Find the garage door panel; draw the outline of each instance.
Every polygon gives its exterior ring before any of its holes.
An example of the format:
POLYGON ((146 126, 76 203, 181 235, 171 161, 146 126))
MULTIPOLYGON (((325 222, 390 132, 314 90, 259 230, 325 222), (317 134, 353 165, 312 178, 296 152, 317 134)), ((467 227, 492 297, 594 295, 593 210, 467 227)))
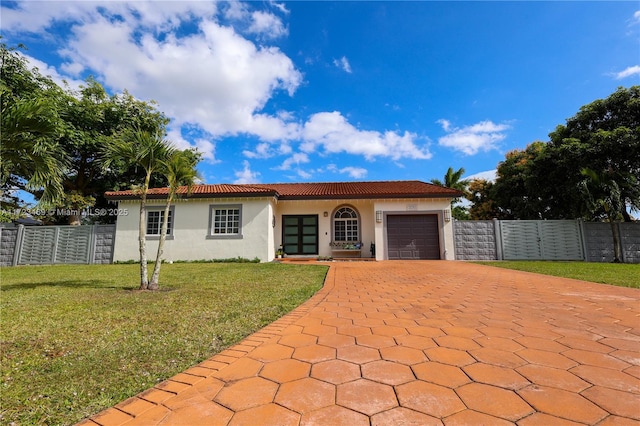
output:
POLYGON ((401 260, 402 259, 412 259, 415 255, 415 251, 411 250, 400 250, 399 255, 401 260))
POLYGON ((440 259, 439 232, 437 215, 431 214, 425 214, 423 215, 387 215, 387 222, 388 259, 440 259))

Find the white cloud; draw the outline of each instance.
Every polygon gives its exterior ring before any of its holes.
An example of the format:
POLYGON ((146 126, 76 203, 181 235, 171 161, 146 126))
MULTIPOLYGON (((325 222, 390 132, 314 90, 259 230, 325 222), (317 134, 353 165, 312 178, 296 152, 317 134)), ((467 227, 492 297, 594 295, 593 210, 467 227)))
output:
POLYGON ((452 128, 451 123, 447 120, 437 120, 448 134, 438 139, 439 145, 453 149, 462 152, 467 155, 474 155, 481 151, 488 151, 493 149, 497 149, 498 142, 502 141, 506 136, 504 132, 511 127, 505 124, 496 124, 491 121, 483 121, 470 126, 459 128, 452 128))
POLYGON ((167 131, 166 139, 176 148, 181 150, 188 149, 196 149, 202 155, 202 159, 208 163, 215 164, 219 162, 215 156, 216 144, 208 139, 200 138, 196 139, 193 144, 188 141, 184 138, 180 129, 172 126, 167 131))
POLYGON ((269 1, 270 6, 271 6, 279 10, 281 13, 289 15, 288 14, 291 12, 285 7, 287 6, 283 3, 278 3, 272 0, 269 1))
POLYGON ((257 144, 253 151, 247 150, 243 150, 243 155, 249 158, 267 158, 271 157, 276 154, 274 153, 270 143, 263 142, 257 144))
POLYGON ((345 56, 341 56, 343 57, 339 59, 334 59, 333 64, 337 67, 348 73, 352 73, 352 70, 350 64, 348 60, 345 56))
MULTIPOLYGON (((279 155, 292 155, 294 142, 305 156, 321 148, 323 154, 342 153, 361 155, 370 160, 377 157, 423 159, 432 158, 427 146, 412 132, 363 130, 352 124, 339 112, 322 112, 313 114, 304 122, 288 111, 281 110, 271 115, 264 111, 270 100, 281 91, 293 96, 303 81, 303 76, 289 57, 276 47, 256 44, 220 21, 236 21, 257 34, 287 34, 281 18, 266 12, 251 12, 251 4, 234 2, 220 4, 209 1, 183 2, 148 1, 140 0, 133 2, 18 2, 13 10, 2 5, 3 31, 28 31, 47 38, 51 25, 65 25, 71 29, 61 44, 65 49, 55 52, 65 61, 58 70, 34 59, 33 63, 57 82, 61 82, 65 74, 75 76, 91 72, 110 92, 120 92, 126 89, 138 99, 157 101, 162 111, 171 119, 172 136, 184 147, 198 147, 206 161, 216 162, 214 140, 227 136, 250 135, 260 139, 255 149, 242 152, 246 158, 267 158, 279 155), (186 141, 179 130, 186 125, 202 133, 201 139, 186 141)), ((346 72, 351 72, 350 61, 344 56, 335 63, 346 72)), ((288 14, 284 5, 271 2, 272 11, 288 14)), ((68 80, 73 88, 83 83, 72 79, 68 80)))
POLYGON ((293 165, 298 166, 303 163, 309 163, 310 161, 308 155, 305 153, 295 153, 290 157, 285 160, 280 166, 275 169, 278 170, 290 170, 293 165))
POLYGON ((223 14, 227 19, 239 21, 246 19, 250 14, 247 7, 247 4, 236 0, 231 0, 233 1, 226 2, 223 14))
POLYGON ((312 173, 305 171, 301 169, 297 169, 296 171, 299 177, 300 177, 304 179, 310 179, 313 175, 312 173))
POLYGON ((20 53, 27 61, 27 66, 30 70, 36 68, 41 75, 51 78, 55 83, 61 87, 65 87, 65 83, 70 88, 74 90, 79 90, 81 85, 85 85, 85 81, 69 78, 62 75, 53 67, 33 57, 20 53))
POLYGON ((448 120, 444 119, 440 119, 435 122, 442 125, 444 131, 447 132, 449 131, 451 126, 451 122, 448 120))
POLYGON ((634 13, 633 18, 634 23, 638 24, 639 22, 640 24, 640 10, 639 10, 634 13))
POLYGON ((285 26, 280 18, 272 14, 260 11, 254 11, 251 16, 252 18, 252 22, 247 31, 250 33, 257 34, 266 39, 274 39, 288 34, 288 30, 285 26))
POLYGON ((153 29, 158 32, 176 28, 185 20, 195 17, 205 18, 214 17, 217 11, 216 3, 212 1, 184 2, 156 1, 116 2, 84 1, 70 1, 66 2, 48 1, 20 1, 13 7, 1 7, 3 31, 25 31, 35 33, 42 32, 44 37, 50 37, 45 30, 51 25, 57 22, 91 23, 100 15, 99 8, 103 11, 103 15, 115 21, 129 22, 133 20, 146 29, 153 29))
POLYGON ((476 179, 480 179, 493 182, 497 179, 497 169, 492 169, 494 170, 490 170, 476 173, 472 175, 464 177, 464 180, 468 180, 470 181, 476 179))
POLYGON ((376 157, 389 157, 395 160, 402 158, 423 159, 431 159, 431 154, 426 147, 420 147, 416 145, 417 135, 407 132, 401 134, 391 131, 384 132, 360 130, 350 124, 338 111, 332 112, 323 112, 312 115, 305 124, 302 134, 304 141, 301 145, 301 149, 306 152, 313 152, 320 146, 328 153, 338 153, 343 152, 358 155, 362 155, 369 159, 376 157))
POLYGON ((202 155, 202 159, 207 162, 213 164, 220 162, 215 158, 215 153, 216 145, 214 142, 204 139, 200 138, 195 140, 197 149, 202 155))
POLYGON ((364 178, 367 174, 368 172, 366 169, 358 167, 353 167, 349 166, 343 168, 339 170, 339 173, 344 174, 346 174, 353 178, 358 179, 364 178))
MULTIPOLYGON (((100 3, 100 9, 93 2, 68 2, 57 8, 50 6, 55 2, 23 2, 14 10, 3 7, 3 30, 45 31, 49 25, 58 22, 72 23, 72 32, 63 51, 59 52, 65 59, 64 71, 76 74, 82 69, 95 74, 105 86, 115 91, 127 90, 139 99, 153 99, 159 102, 164 112, 174 120, 174 125, 195 124, 214 137, 243 133, 255 135, 264 140, 278 140, 295 138, 299 130, 297 124, 290 122, 287 117, 271 116, 260 112, 277 91, 286 91, 292 96, 302 81, 302 76, 289 58, 276 47, 260 47, 238 34, 234 28, 221 25, 212 17, 216 10, 214 2, 153 2, 137 1, 128 3, 120 2, 100 3), (173 31, 180 23, 188 21, 198 25, 191 33, 184 34, 173 31)), ((277 23, 260 15, 253 15, 264 25, 277 23)), ((226 11, 232 10, 233 4, 226 11)))
POLYGON ((631 66, 620 72, 616 73, 614 73, 615 78, 618 79, 622 79, 635 75, 640 75, 640 65, 634 65, 636 66, 631 66))
POLYGON ((176 148, 181 150, 194 148, 194 146, 182 136, 180 129, 175 127, 171 126, 167 131, 166 139, 176 148))
POLYGON ((234 182, 236 184, 241 184, 258 183, 260 174, 259 172, 255 172, 251 170, 249 162, 245 160, 243 163, 243 170, 234 172, 236 178, 234 182))

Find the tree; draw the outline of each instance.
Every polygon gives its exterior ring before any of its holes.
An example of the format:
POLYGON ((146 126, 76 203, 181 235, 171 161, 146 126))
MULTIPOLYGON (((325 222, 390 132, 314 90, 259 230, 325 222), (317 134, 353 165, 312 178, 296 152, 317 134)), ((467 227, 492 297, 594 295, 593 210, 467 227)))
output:
MULTIPOLYGON (((577 188, 583 179, 582 170, 588 168, 600 176, 604 176, 614 180, 620 191, 620 195, 623 202, 620 206, 620 213, 626 222, 631 220, 627 210, 627 206, 635 210, 640 210, 640 195, 638 191, 638 180, 640 176, 640 85, 627 88, 621 87, 605 99, 600 99, 581 107, 577 114, 567 120, 565 125, 560 125, 550 135, 549 156, 562 164, 566 172, 563 178, 563 186, 577 188)), ((578 210, 574 212, 575 217, 590 213, 583 202, 577 204, 578 210)))
POLYGON ((139 223, 140 278, 140 290, 147 290, 149 286, 146 249, 146 202, 152 176, 162 170, 164 164, 176 149, 170 143, 159 135, 140 130, 125 133, 122 138, 109 141, 104 148, 102 166, 108 171, 113 164, 125 164, 129 166, 142 168, 145 172, 141 184, 134 187, 140 196, 139 223))
POLYGON ((167 233, 168 223, 168 217, 173 200, 179 196, 184 192, 189 195, 198 175, 196 168, 199 156, 194 156, 192 152, 187 150, 183 151, 177 150, 170 153, 169 157, 164 161, 162 161, 162 172, 169 183, 167 199, 164 211, 160 237, 154 268, 149 286, 149 290, 157 290, 159 287, 159 278, 162 261, 162 254, 167 233))
MULTIPOLYGON (((165 115, 157 110, 154 102, 137 100, 126 91, 110 96, 101 85, 90 77, 79 90, 59 86, 48 77, 44 77, 35 69, 30 69, 24 56, 17 49, 9 48, 2 44, 0 53, 2 57, 2 159, 2 189, 5 194, 15 188, 28 190, 41 202, 54 201, 51 206, 79 213, 61 217, 49 217, 56 223, 80 224, 79 212, 85 208, 94 206, 100 208, 109 206, 103 192, 130 186, 142 178, 140 168, 127 167, 125 163, 113 163, 108 170, 102 168, 99 161, 99 154, 104 146, 131 128, 136 128, 154 134, 164 134, 169 120, 165 115), (30 124, 48 124, 50 128, 46 134, 33 127, 20 134, 20 147, 5 142, 6 129, 13 129, 6 120, 19 116, 30 118, 30 124), (34 167, 48 164, 50 171, 56 173, 53 179, 38 182, 37 178, 44 175, 34 167), (47 161, 35 162, 46 154, 51 153, 47 161), (53 160, 64 160, 64 164, 53 166, 53 160), (50 181, 52 185, 43 185, 50 181)), ((152 177, 153 186, 166 186, 166 179, 159 174, 152 177)), ((93 217, 99 221, 115 222, 115 217, 93 217)))
MULTIPOLYGON (((136 100, 127 92, 110 96, 98 82, 90 77, 77 93, 69 90, 59 97, 58 103, 63 121, 63 132, 59 140, 60 146, 68 153, 70 160, 70 168, 63 181, 64 190, 68 196, 61 202, 60 206, 76 212, 90 206, 107 207, 107 202, 103 196, 104 192, 130 186, 142 178, 137 168, 114 163, 109 170, 104 170, 100 164, 99 157, 102 147, 119 138, 121 134, 133 128, 153 134, 164 134, 168 119, 155 109, 155 103, 136 100)), ((80 224, 80 215, 70 215, 67 219, 70 224, 80 224)), ((153 186, 163 186, 167 183, 163 179, 153 182, 161 175, 152 177, 153 186)))
POLYGON ((55 123, 48 118, 53 116, 47 104, 40 100, 20 100, 1 110, 1 122, 2 130, 0 138, 0 177, 2 190, 21 189, 33 191, 42 191, 41 204, 54 204, 64 197, 62 185, 63 173, 67 164, 65 155, 58 145, 52 142, 56 132, 55 123))
POLYGON ((621 191, 614 176, 615 172, 611 171, 607 174, 599 174, 589 168, 585 168, 580 172, 585 178, 581 183, 585 193, 588 196, 589 204, 594 210, 601 208, 604 210, 607 220, 611 226, 614 250, 614 263, 618 263, 621 261, 620 250, 620 237, 616 223, 621 221, 623 217, 621 212, 624 205, 622 198, 621 191))
MULTIPOLYGON (((444 183, 438 179, 432 179, 431 183, 437 185, 455 189, 466 195, 469 182, 468 180, 461 180, 461 179, 465 172, 465 168, 460 168, 455 172, 452 167, 449 167, 444 177, 444 183)), ((460 200, 460 198, 456 198, 452 200, 452 214, 455 219, 462 220, 468 219, 467 209, 464 206, 456 205, 460 200)))
POLYGON ((620 213, 625 221, 631 221, 627 208, 640 211, 640 193, 638 182, 640 178, 640 86, 634 86, 628 89, 621 88, 605 99, 597 100, 580 108, 579 112, 550 133, 550 141, 546 143, 538 141, 528 145, 525 150, 515 150, 508 153, 497 169, 498 176, 491 193, 499 212, 499 217, 510 219, 576 219, 597 220, 601 217, 592 207, 584 192, 580 190, 584 177, 582 170, 588 167, 597 174, 614 180, 620 191, 621 200, 620 213))
MULTIPOLYGON (((36 70, 32 71, 28 69, 25 59, 14 50, 1 43, 0 48, 0 123, 2 131, 0 133, 0 190, 4 203, 11 192, 20 189, 41 193, 40 202, 45 205, 53 204, 63 198, 62 180, 68 163, 65 153, 55 141, 59 132, 59 119, 51 99, 44 95, 56 84, 41 76, 36 70)), ((17 197, 11 204, 18 203, 17 197)))
MULTIPOLYGON (((507 153, 504 160, 498 164, 496 181, 492 188, 491 195, 497 208, 498 216, 503 219, 525 219, 534 220, 558 218, 558 211, 552 207, 557 199, 564 200, 570 199, 571 194, 556 195, 560 192, 562 181, 556 177, 556 172, 552 170, 544 170, 540 165, 548 146, 543 142, 537 141, 530 144, 523 150, 513 150, 507 153)), ((561 169, 560 163, 556 168, 561 169)))
POLYGON ((471 206, 469 210, 469 220, 490 220, 496 218, 501 218, 495 201, 494 190, 494 184, 490 181, 482 179, 473 179, 469 184, 466 197, 471 202, 471 206))

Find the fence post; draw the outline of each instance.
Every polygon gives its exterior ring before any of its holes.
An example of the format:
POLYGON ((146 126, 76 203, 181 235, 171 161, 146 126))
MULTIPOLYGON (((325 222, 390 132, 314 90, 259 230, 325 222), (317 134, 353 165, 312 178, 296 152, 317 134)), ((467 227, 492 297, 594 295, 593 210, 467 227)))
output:
POLYGON ((55 226, 53 244, 51 256, 51 264, 55 264, 56 262, 56 258, 59 242, 59 234, 60 228, 59 226, 55 226))
POLYGON ((503 249, 502 245, 501 226, 500 222, 497 218, 492 219, 494 227, 494 233, 496 252, 496 260, 503 260, 503 249))
POLYGON ((89 241, 87 264, 94 264, 95 262, 95 256, 96 234, 96 226, 97 225, 94 224, 90 225, 91 226, 91 230, 90 234, 89 241))
POLYGON ((14 248, 14 253, 12 262, 12 266, 16 266, 18 263, 22 248, 23 235, 24 229, 24 225, 18 225, 18 228, 16 236, 16 240, 14 248))
POLYGON ((577 219, 578 223, 579 237, 581 241, 583 262, 588 260, 588 256, 587 255, 588 251, 587 243, 585 235, 584 224, 583 220, 581 218, 577 219))

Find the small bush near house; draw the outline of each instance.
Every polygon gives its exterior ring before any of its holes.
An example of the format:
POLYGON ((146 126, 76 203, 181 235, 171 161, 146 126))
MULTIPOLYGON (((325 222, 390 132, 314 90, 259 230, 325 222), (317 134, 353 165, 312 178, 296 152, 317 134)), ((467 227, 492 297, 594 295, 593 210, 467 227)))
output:
POLYGON ((68 265, 2 268, 0 284, 0 364, 2 404, 0 410, 0 424, 72 424, 130 397, 213 355, 292 310, 321 288, 328 267, 317 265, 298 265, 239 263, 184 263, 163 265, 160 292, 138 292, 138 265, 68 265))
POLYGON ((496 261, 494 262, 473 262, 486 265, 562 277, 571 278, 593 282, 626 287, 640 288, 640 265, 636 264, 606 263, 582 262, 533 261, 496 261))

